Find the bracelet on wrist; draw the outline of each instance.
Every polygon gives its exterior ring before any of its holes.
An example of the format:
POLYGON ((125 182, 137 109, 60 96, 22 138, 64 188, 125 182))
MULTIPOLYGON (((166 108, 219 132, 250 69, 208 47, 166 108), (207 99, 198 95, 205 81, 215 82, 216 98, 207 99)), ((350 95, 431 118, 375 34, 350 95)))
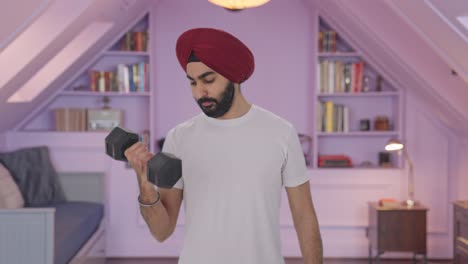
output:
POLYGON ((143 203, 141 200, 141 198, 139 194, 137 201, 138 200, 139 205, 143 207, 150 207, 156 205, 160 200, 160 194, 161 193, 157 192, 156 200, 154 202, 150 203, 143 203))

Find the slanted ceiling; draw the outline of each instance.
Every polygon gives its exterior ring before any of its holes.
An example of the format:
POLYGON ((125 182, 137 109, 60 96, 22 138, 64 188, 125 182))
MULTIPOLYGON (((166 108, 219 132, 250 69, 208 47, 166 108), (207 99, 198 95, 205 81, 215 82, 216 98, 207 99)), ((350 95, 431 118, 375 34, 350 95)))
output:
MULTIPOLYGON (((418 96, 432 107, 433 115, 448 127, 459 133, 468 134, 468 67, 468 32, 457 23, 455 16, 468 14, 468 0, 422 0, 418 1, 396 0, 362 0, 358 1, 338 0, 303 0, 310 8, 311 13, 318 12, 354 46, 359 48, 370 62, 389 78, 401 89, 418 96), (458 73, 453 76, 452 71, 458 73)), ((69 80, 71 76, 104 48, 114 36, 157 1, 155 0, 89 0, 89 6, 60 34, 44 49, 25 66, 10 80, 0 88, 0 132, 11 130, 24 120, 33 109, 41 106, 69 80), (91 23, 97 21, 112 22, 114 26, 92 46, 81 54, 79 58, 49 85, 47 89, 31 102, 25 103, 7 103, 7 99, 37 72, 82 29, 91 23)), ((1 18, 10 22, 0 24, 0 52, 13 45, 15 40, 46 10, 56 4, 79 5, 81 1, 69 0, 17 0, 2 4, 1 18)), ((25 48, 33 49, 35 44, 25 48)), ((18 57, 22 56, 21 52, 17 52, 18 57)), ((19 51, 23 47, 16 47, 19 51)))
POLYGON ((3 69, 0 75, 0 113, 2 113, 0 120, 0 132, 12 130, 26 118, 33 110, 43 106, 51 98, 79 71, 92 60, 107 46, 119 36, 122 31, 151 8, 158 1, 154 0, 49 0, 20 0, 18 1, 7 1, 6 7, 2 4, 2 20, 7 18, 6 13, 18 13, 18 17, 14 16, 13 23, 2 23, 0 32, 1 36, 0 63, 3 69), (110 29, 106 30, 88 49, 81 51, 76 60, 63 70, 61 74, 52 80, 45 90, 30 102, 8 103, 7 100, 20 88, 33 78, 35 74, 46 68, 51 60, 67 48, 84 29, 88 28, 91 24, 112 25, 110 29), (29 34, 26 42, 24 38, 30 28, 34 28, 34 34, 29 34), (71 16, 75 17, 70 23, 65 21, 71 16), (51 13, 56 17, 43 17, 51 13), (56 32, 51 32, 51 28, 56 28, 56 32))
POLYGON ((2 19, 2 21, 8 21, 8 23, 1 23, 6 25, 0 26, 0 51, 2 51, 8 44, 34 21, 53 1, 51 0, 17 0, 15 1, 6 1, 2 2, 2 7, 0 10, 0 16, 2 19))
MULTIPOLYGON (((455 13, 454 8, 445 8, 441 11, 429 7, 455 5, 461 14, 468 14, 468 1, 462 0, 447 1, 425 0, 417 1, 395 0, 362 0, 358 1, 336 0, 325 1, 315 0, 305 0, 311 3, 310 7, 315 9, 353 45, 360 48, 368 60, 389 78, 396 83, 397 87, 416 97, 421 98, 430 108, 434 117, 458 134, 468 135, 468 69, 465 65, 468 60, 468 45, 458 31, 453 30, 454 21, 452 17, 455 13)), ((462 31, 463 36, 468 36, 468 32, 462 31)), ((408 106, 407 111, 415 110, 408 106)))

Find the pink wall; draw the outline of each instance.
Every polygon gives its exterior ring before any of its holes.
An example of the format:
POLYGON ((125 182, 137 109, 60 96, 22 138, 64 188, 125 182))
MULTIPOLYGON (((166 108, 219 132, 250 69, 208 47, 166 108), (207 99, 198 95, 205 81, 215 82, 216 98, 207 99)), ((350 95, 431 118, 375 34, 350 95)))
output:
POLYGON ((157 6, 156 21, 153 44, 156 50, 153 65, 153 71, 156 75, 156 130, 160 135, 165 133, 174 126, 199 112, 199 108, 192 99, 189 84, 184 72, 178 64, 175 53, 175 43, 179 35, 186 30, 195 27, 213 27, 225 30, 235 35, 248 45, 254 54, 256 62, 256 68, 252 77, 242 85, 242 90, 250 102, 261 106, 274 112, 290 121, 301 131, 307 131, 307 118, 313 118, 306 114, 307 110, 308 90, 311 86, 310 76, 312 36, 313 30, 308 11, 301 1, 272 1, 266 6, 234 13, 215 6, 207 1, 180 0, 182 1, 160 1, 157 6))

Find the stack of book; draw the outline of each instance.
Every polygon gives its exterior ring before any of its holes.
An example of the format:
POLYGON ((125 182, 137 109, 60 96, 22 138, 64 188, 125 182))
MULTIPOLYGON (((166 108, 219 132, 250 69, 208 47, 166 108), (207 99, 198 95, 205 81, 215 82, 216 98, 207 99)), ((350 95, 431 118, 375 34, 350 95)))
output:
POLYGON ((341 61, 322 60, 317 67, 318 71, 318 83, 319 93, 353 93, 366 92, 365 86, 363 84, 364 61, 360 61, 355 63, 345 63, 341 61))
POLYGON ((349 111, 348 107, 342 104, 337 104, 331 101, 320 102, 320 100, 317 105, 317 128, 319 132, 325 132, 329 133, 334 132, 349 132, 349 111))
POLYGON ((87 110, 83 108, 57 108, 53 110, 55 125, 55 131, 87 131, 87 110))
POLYGON ((138 31, 128 31, 119 41, 119 49, 123 51, 147 51, 148 49, 148 42, 149 36, 147 31, 142 31, 144 32, 138 31))
POLYGON ((319 52, 336 52, 337 50, 337 34, 335 31, 331 30, 326 30, 328 31, 320 31, 319 34, 319 38, 318 42, 319 52))
POLYGON ((90 90, 94 92, 107 92, 111 91, 116 92, 149 92, 149 64, 147 63, 141 62, 129 65, 123 64, 118 64, 115 72, 103 71, 89 71, 90 85, 90 90))

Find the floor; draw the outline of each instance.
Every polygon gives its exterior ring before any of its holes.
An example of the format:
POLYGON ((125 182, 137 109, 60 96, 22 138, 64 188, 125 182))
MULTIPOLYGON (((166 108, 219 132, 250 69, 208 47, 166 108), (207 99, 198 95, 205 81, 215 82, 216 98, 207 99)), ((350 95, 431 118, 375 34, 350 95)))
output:
MULTIPOLYGON (((171 259, 166 259, 110 259, 105 263, 110 264, 177 264, 177 259, 171 259)), ((323 264, 367 264, 369 260, 365 259, 326 259, 323 264)), ((413 262, 409 260, 381 260, 380 263, 383 264, 409 264, 413 262)), ((432 261, 430 260, 426 263, 431 264, 449 264, 453 261, 446 260, 442 260, 432 261)), ((286 264, 303 264, 303 262, 299 259, 286 259, 286 264)))

